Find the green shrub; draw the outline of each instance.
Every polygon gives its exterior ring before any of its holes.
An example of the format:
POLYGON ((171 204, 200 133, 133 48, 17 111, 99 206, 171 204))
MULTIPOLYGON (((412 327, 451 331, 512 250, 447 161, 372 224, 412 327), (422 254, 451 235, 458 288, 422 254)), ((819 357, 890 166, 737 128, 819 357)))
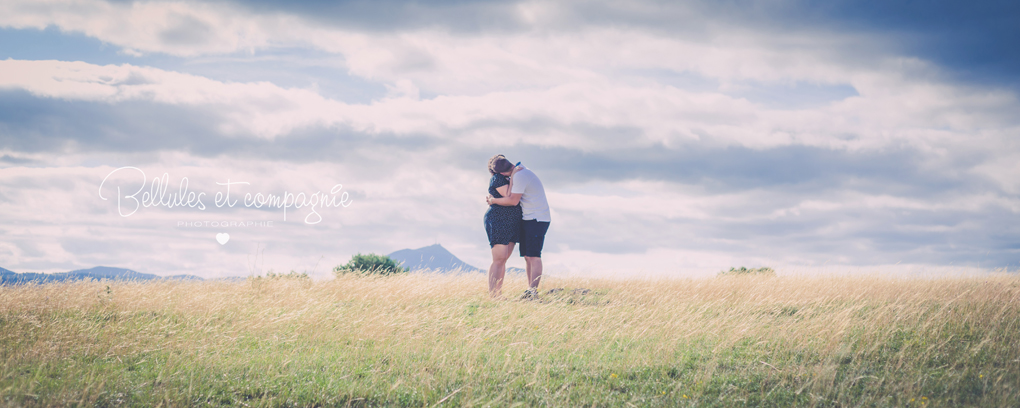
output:
MULTIPOLYGON (((277 273, 270 269, 264 277, 266 279, 293 279, 306 280, 310 278, 306 272, 300 273, 292 270, 288 273, 277 273)), ((263 279, 263 275, 262 276, 253 276, 248 278, 249 280, 256 279, 254 280, 263 279)))
POLYGON ((387 275, 391 274, 408 272, 410 268, 403 268, 394 260, 385 255, 369 254, 364 254, 357 253, 347 264, 336 266, 333 271, 337 275, 349 273, 376 274, 387 275))
POLYGON ((740 276, 751 275, 774 276, 776 275, 775 271, 771 268, 767 267, 763 267, 755 269, 753 268, 750 269, 743 266, 739 268, 730 268, 729 271, 721 271, 717 274, 720 276, 740 276))

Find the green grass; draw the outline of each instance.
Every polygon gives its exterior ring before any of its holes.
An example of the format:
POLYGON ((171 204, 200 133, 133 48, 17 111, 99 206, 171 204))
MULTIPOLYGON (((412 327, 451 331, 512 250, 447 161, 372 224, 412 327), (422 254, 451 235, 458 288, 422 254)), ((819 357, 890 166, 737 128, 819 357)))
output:
MULTIPOLYGON (((1011 276, 967 279, 899 280, 876 278, 811 278, 727 277, 698 280, 623 281, 545 280, 543 288, 566 287, 538 302, 487 298, 485 277, 411 274, 385 277, 343 276, 328 282, 264 278, 243 283, 173 282, 138 284, 77 283, 0 288, 0 403, 9 406, 506 406, 898 406, 1020 406, 1020 280, 1011 276)), ((520 293, 524 282, 508 282, 507 293, 520 293)))

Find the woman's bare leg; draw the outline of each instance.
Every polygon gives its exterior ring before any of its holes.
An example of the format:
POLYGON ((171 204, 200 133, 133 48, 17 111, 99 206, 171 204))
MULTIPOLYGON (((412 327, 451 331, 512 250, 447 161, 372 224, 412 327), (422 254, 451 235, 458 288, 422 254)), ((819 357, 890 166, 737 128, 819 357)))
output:
POLYGON ((516 244, 512 242, 507 245, 494 245, 491 251, 493 260, 488 272, 489 282, 489 289, 491 297, 497 297, 501 295, 502 284, 505 276, 506 263, 516 244))

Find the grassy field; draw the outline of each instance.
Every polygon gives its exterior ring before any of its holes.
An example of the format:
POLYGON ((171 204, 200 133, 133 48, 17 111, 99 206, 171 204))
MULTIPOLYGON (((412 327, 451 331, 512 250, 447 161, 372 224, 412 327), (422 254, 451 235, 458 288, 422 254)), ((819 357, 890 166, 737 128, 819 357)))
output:
MULTIPOLYGON (((7 406, 451 406, 839 406, 1020 406, 1020 280, 1015 276, 902 280, 871 277, 726 277, 691 280, 544 280, 542 301, 488 300, 484 276, 444 276, 415 274, 382 278, 347 276, 320 282, 297 279, 260 279, 243 282, 78 283, 0 288, 0 404, 7 406)), ((506 293, 520 294, 524 281, 510 281, 506 293)))

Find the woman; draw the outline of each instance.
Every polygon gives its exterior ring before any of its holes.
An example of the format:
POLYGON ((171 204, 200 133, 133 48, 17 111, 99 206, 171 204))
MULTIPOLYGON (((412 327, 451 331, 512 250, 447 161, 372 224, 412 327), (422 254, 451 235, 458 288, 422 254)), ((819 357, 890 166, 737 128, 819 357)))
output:
MULTIPOLYGON (((490 296, 495 297, 500 295, 506 267, 506 263, 519 239, 520 224, 522 223, 522 209, 520 205, 512 206, 503 206, 491 204, 484 217, 484 223, 491 249, 492 257, 492 262, 488 271, 490 296)), ((509 196, 514 165, 500 153, 489 159, 488 168, 491 175, 488 191, 489 195, 497 198, 509 196)))

